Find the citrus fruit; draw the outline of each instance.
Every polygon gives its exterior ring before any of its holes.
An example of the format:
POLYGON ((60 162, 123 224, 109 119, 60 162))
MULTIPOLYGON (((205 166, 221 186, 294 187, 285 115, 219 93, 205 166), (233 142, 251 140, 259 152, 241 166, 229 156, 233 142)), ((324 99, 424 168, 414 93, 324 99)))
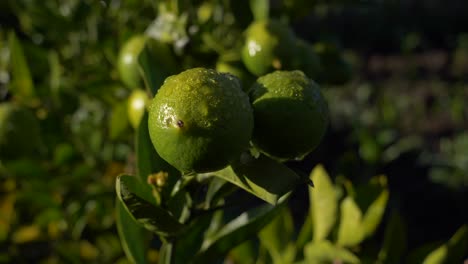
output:
POLYGON ((128 99, 128 104, 127 113, 130 123, 134 129, 137 129, 144 114, 149 100, 147 93, 143 90, 139 89, 132 91, 128 99))
POLYGON ((288 26, 281 23, 275 20, 270 20, 266 21, 257 21, 252 23, 247 29, 245 42, 241 52, 242 59, 247 69, 254 75, 260 76, 276 69, 284 68, 284 66, 288 64, 291 57, 291 47, 293 47, 295 42, 295 36, 288 26))
POLYGON ((11 103, 2 103, 0 106, 0 159, 10 160, 33 154, 40 142, 40 131, 39 124, 35 116, 28 110, 20 107, 11 103))
POLYGON ((118 69, 122 82, 128 87, 133 89, 137 87, 142 87, 142 82, 138 66, 138 57, 140 53, 144 47, 146 40, 146 36, 134 36, 127 41, 122 47, 119 54, 118 59, 118 69))
POLYGON ((195 68, 167 78, 154 97, 149 110, 149 131, 151 140, 158 154, 170 164, 184 173, 213 171, 223 168, 238 157, 243 150, 247 148, 253 129, 253 115, 247 94, 242 91, 240 82, 235 76, 209 69, 201 68, 195 68))
POLYGON ((277 71, 258 78, 251 89, 251 98, 253 107, 255 124, 252 139, 253 144, 262 152, 268 155, 282 160, 297 159, 301 159, 318 145, 322 138, 328 125, 328 108, 325 100, 321 93, 318 85, 310 79, 301 71, 277 71))
POLYGON ((174 73, 177 67, 176 59, 174 57, 168 45, 156 39, 142 35, 138 35, 129 39, 122 47, 119 53, 118 60, 118 70, 121 80, 128 88, 133 89, 143 86, 143 80, 140 72, 138 59, 146 44, 148 52, 144 54, 148 57, 145 58, 149 64, 146 69, 150 72, 146 73, 157 79, 161 76, 167 76, 174 73))

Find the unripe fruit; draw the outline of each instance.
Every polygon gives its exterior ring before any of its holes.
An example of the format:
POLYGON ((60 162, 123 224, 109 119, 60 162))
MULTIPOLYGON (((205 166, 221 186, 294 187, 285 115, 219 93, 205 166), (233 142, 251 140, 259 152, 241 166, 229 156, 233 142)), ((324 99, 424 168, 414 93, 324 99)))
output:
POLYGON ((224 167, 237 158, 248 146, 253 127, 253 116, 248 97, 241 89, 240 81, 233 75, 218 72, 214 70, 201 68, 194 68, 173 76, 168 77, 158 91, 151 104, 149 112, 149 131, 152 142, 159 155, 170 164, 184 173, 214 171, 224 167))
POLYGON ((242 60, 248 70, 256 76, 260 76, 276 69, 282 69, 286 65, 290 64, 292 59, 291 50, 295 43, 295 36, 288 26, 281 23, 275 20, 269 20, 267 21, 257 21, 252 23, 246 30, 246 39, 242 51, 242 60))
POLYGON ((144 114, 149 100, 147 93, 143 90, 138 89, 133 91, 130 95, 128 99, 127 113, 130 123, 134 129, 137 129, 144 114))
POLYGON ((144 47, 146 40, 146 36, 135 36, 128 40, 123 46, 120 51, 118 59, 118 70, 122 81, 128 88, 134 89, 142 86, 142 82, 138 66, 138 57, 140 53, 144 47))
POLYGON ((319 86, 300 71, 277 71, 270 74, 260 77, 253 86, 251 90, 251 98, 254 111, 254 118, 255 126, 252 141, 257 148, 262 152, 268 155, 282 160, 301 159, 315 148, 316 148, 326 131, 328 124, 328 110, 326 102, 321 93, 319 86))

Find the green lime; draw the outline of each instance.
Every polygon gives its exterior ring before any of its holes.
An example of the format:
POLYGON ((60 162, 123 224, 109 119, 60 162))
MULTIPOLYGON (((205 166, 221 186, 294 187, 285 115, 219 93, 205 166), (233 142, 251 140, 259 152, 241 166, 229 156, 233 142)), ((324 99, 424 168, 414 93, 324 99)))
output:
POLYGON ((240 81, 234 76, 229 74, 216 72, 215 70, 200 68, 194 68, 172 76, 168 77, 158 91, 151 104, 149 111, 149 131, 152 142, 159 155, 170 164, 184 173, 213 171, 223 168, 238 157, 242 151, 247 148, 253 129, 253 116, 248 97, 241 89, 240 81))
POLYGON ((33 154, 39 145, 40 141, 40 130, 38 121, 34 115, 28 110, 20 107, 11 103, 2 103, 0 106, 0 158, 2 159, 9 160, 16 159, 23 156, 28 156, 33 154))
POLYGON ((168 45, 156 39, 142 35, 138 35, 129 39, 121 48, 118 58, 118 72, 123 83, 130 89, 136 89, 143 86, 143 80, 139 65, 138 59, 146 45, 147 52, 145 54, 147 63, 145 69, 149 72, 145 72, 152 78, 158 79, 160 78, 165 79, 160 76, 168 76, 176 72, 177 66, 176 58, 173 55, 168 45))
POLYGON ((257 21, 252 23, 246 30, 246 39, 242 51, 242 60, 249 71, 256 76, 260 76, 269 72, 275 69, 282 69, 284 66, 289 64, 292 57, 291 47, 294 47, 295 39, 295 35, 289 27, 275 20, 270 20, 266 21, 257 21))
POLYGON ((130 123, 134 129, 137 129, 144 114, 149 100, 148 95, 144 90, 138 89, 134 91, 133 90, 128 99, 127 112, 128 118, 130 122, 130 123))
POLYGON ((301 71, 276 71, 259 78, 253 86, 251 90, 251 97, 254 113, 254 120, 255 124, 252 141, 257 148, 262 152, 268 155, 282 160, 297 159, 301 159, 318 145, 326 131, 328 124, 328 108, 325 100, 321 93, 318 85, 310 79, 301 71))
POLYGON ((133 89, 142 86, 142 82, 138 66, 138 57, 145 45, 146 40, 146 36, 139 35, 131 38, 124 44, 120 51, 118 58, 118 69, 121 79, 127 87, 133 89))

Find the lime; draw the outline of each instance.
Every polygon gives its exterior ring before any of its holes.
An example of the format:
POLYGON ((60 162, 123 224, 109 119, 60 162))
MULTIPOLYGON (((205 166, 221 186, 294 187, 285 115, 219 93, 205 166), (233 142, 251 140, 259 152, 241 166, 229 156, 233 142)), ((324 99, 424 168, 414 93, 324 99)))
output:
POLYGON ((145 55, 150 64, 147 69, 150 73, 146 73, 156 79, 161 76, 168 76, 176 72, 177 66, 176 58, 173 55, 168 45, 156 39, 142 35, 138 35, 129 39, 121 48, 118 58, 118 72, 123 83, 130 89, 135 89, 139 87, 143 87, 143 79, 141 76, 138 59, 146 45, 148 51, 145 55))
POLYGON ((138 66, 138 57, 140 53, 144 47, 146 41, 146 37, 139 35, 131 38, 124 44, 120 51, 118 58, 118 69, 122 82, 128 87, 133 89, 142 86, 142 82, 138 66))
POLYGON ((249 71, 256 76, 260 76, 269 72, 275 69, 282 69, 285 65, 289 64, 292 57, 291 47, 293 47, 295 42, 295 35, 289 27, 275 20, 270 20, 266 21, 257 21, 252 23, 246 30, 246 39, 242 51, 242 60, 249 71))
POLYGON ((201 68, 194 68, 172 76, 168 77, 158 91, 151 104, 149 111, 149 131, 152 142, 159 155, 170 164, 184 173, 213 171, 223 168, 238 157, 242 151, 247 148, 253 129, 253 116, 248 97, 241 89, 240 81, 233 75, 218 72, 214 70, 201 68))
POLYGON ((282 160, 297 159, 301 159, 318 145, 322 138, 328 125, 328 108, 325 100, 321 93, 318 85, 310 79, 301 71, 276 71, 259 78, 251 89, 251 97, 254 113, 255 126, 252 138, 253 144, 262 152, 268 155, 282 160))
POLYGON ((144 114, 149 100, 147 93, 143 90, 139 89, 132 91, 128 99, 127 112, 128 118, 130 122, 130 123, 134 129, 137 129, 144 114))
POLYGON ((35 116, 28 110, 20 107, 11 103, 2 103, 0 106, 0 159, 10 160, 25 156, 32 155, 39 145, 40 141, 40 131, 39 124, 35 116))

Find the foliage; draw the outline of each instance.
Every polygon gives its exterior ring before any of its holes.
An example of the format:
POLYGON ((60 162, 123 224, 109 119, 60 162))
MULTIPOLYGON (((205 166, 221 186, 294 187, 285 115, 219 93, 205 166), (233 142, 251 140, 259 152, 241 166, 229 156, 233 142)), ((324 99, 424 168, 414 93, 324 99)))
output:
MULTIPOLYGON (((50 1, 0 0, 0 105, 9 104, 31 113, 39 124, 40 139, 30 152, 13 159, 10 152, 0 159, 0 248, 0 263, 128 263, 178 263, 231 260, 235 263, 327 263, 339 259, 347 263, 460 263, 466 258, 466 208, 467 172, 466 131, 468 122, 466 82, 467 62, 466 33, 457 32, 462 24, 453 11, 453 19, 425 21, 445 5, 442 1, 415 2, 380 1, 373 3, 350 1, 266 1, 262 0, 220 1, 112 1, 74 0, 50 1), (300 69, 319 83, 330 107, 330 126, 322 144, 302 161, 278 162, 256 152, 244 153, 240 161, 220 171, 180 178, 180 173, 160 157, 150 145, 146 108, 132 108, 135 92, 142 98, 152 98, 167 76, 194 67, 206 67, 229 72, 240 78, 246 93, 255 79, 242 60, 241 52, 245 44, 245 31, 251 22, 272 18, 291 30, 295 41, 287 50, 288 63, 269 65, 287 70, 300 69), (135 35, 149 39, 139 54, 137 66, 138 87, 128 87, 118 66, 121 48, 135 35), (443 35, 443 53, 431 49, 439 47, 434 39, 443 35), (419 10, 418 15, 402 17, 402 13, 414 11, 419 10), (344 51, 341 46, 357 48, 344 51)), ((452 11, 463 4, 446 7, 452 11)))

